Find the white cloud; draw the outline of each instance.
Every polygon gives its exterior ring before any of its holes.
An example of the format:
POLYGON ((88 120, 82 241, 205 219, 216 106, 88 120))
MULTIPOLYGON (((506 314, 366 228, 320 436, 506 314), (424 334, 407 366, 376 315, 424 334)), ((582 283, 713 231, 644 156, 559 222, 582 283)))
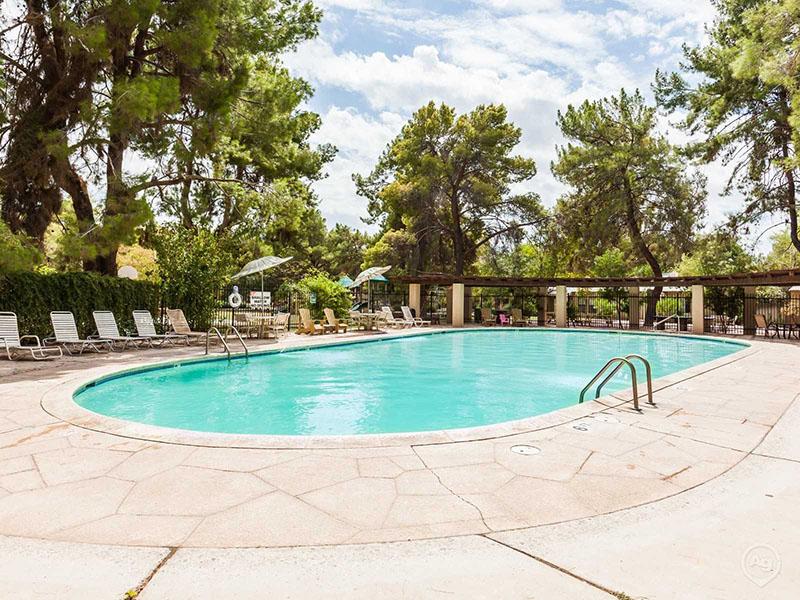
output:
POLYGON ((328 167, 325 179, 315 184, 315 190, 321 201, 320 208, 330 222, 342 222, 349 225, 364 228, 364 224, 360 221, 360 217, 366 216, 366 200, 355 194, 351 176, 354 172, 365 175, 371 171, 387 144, 398 134, 405 121, 403 116, 389 112, 383 112, 374 117, 359 114, 355 111, 332 106, 323 116, 323 124, 312 138, 311 143, 333 143, 338 149, 338 155, 334 163, 328 167))
MULTIPOLYGON (((355 195, 351 172, 368 173, 388 142, 395 136, 414 110, 431 100, 447 102, 463 113, 480 103, 503 102, 509 109, 510 119, 524 130, 519 152, 536 159, 539 172, 530 188, 540 193, 547 205, 552 204, 564 188, 548 172, 556 144, 564 143, 555 124, 557 111, 570 104, 614 94, 622 87, 640 89, 647 95, 655 67, 675 68, 682 42, 693 44, 703 39, 703 24, 712 20, 714 12, 709 0, 623 0, 605 11, 569 11, 561 0, 472 0, 456 15, 411 8, 390 0, 325 0, 321 3, 336 20, 336 30, 302 46, 299 52, 286 58, 289 66, 321 90, 344 91, 355 95, 367 109, 329 105, 316 139, 336 144, 341 151, 329 169, 330 177, 316 186, 324 212, 330 221, 341 220, 355 225, 365 213, 366 202, 355 195), (395 46, 373 42, 370 51, 357 51, 335 36, 347 25, 352 10, 359 14, 359 27, 373 27, 376 35, 415 41, 402 52, 387 50, 395 46)), ((705 170, 709 178, 711 222, 717 222, 736 205, 736 200, 718 198, 728 172, 717 166, 705 170)))

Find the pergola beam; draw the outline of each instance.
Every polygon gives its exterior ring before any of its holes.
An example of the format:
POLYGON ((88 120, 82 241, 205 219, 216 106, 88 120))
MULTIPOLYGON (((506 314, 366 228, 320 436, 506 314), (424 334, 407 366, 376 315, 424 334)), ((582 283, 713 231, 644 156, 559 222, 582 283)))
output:
POLYGON ((456 283, 474 287, 503 287, 516 288, 539 287, 554 287, 561 286, 587 288, 622 287, 688 287, 697 285, 709 287, 752 286, 781 286, 800 285, 800 268, 788 270, 708 276, 670 277, 582 278, 534 278, 459 276, 443 274, 427 274, 412 276, 392 277, 396 283, 449 286, 456 283))

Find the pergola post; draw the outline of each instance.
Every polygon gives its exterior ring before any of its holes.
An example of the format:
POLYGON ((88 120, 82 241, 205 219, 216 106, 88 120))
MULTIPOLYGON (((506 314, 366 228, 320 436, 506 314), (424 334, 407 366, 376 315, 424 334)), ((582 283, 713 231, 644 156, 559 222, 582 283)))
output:
POLYGON ((452 287, 451 302, 452 326, 455 328, 459 328, 464 326, 464 283, 454 283, 452 287))
POLYGON ((638 330, 640 326, 640 308, 639 310, 640 302, 640 289, 638 286, 628 287, 629 307, 628 313, 629 317, 629 329, 634 330, 638 330))
POLYGON ((568 299, 566 286, 558 285, 556 287, 555 310, 556 327, 563 328, 567 326, 567 303, 568 299))
POLYGON ((463 313, 465 322, 471 323, 473 319, 472 315, 473 313, 474 303, 472 295, 472 286, 465 286, 464 291, 465 296, 464 303, 464 313, 463 313))
POLYGON ((415 313, 415 317, 422 318, 421 307, 421 284, 417 283, 410 283, 408 291, 408 298, 409 306, 415 313))
POLYGON ((755 295, 756 297, 756 288, 748 286, 744 288, 743 325, 743 331, 744 335, 756 336, 756 324, 755 320, 756 304, 755 295))
POLYGON ((692 332, 700 334, 704 333, 705 318, 704 309, 704 287, 701 285, 691 285, 691 306, 692 328, 692 332))
POLYGON ((548 297, 548 288, 544 287, 539 287, 537 290, 537 325, 541 327, 546 326, 547 322, 546 316, 548 297))

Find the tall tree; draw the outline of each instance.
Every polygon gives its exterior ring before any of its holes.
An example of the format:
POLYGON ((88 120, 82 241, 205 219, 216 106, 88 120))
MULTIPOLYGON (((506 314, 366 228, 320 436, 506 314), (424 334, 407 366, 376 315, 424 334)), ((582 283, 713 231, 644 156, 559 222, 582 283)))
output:
POLYGON ((105 273, 116 273, 116 251, 120 244, 131 239, 137 227, 150 217, 145 193, 196 181, 247 182, 225 172, 187 168, 195 163, 185 158, 197 150, 206 154, 225 138, 216 134, 245 90, 254 65, 271 64, 281 51, 316 34, 320 14, 308 0, 172 0, 166 3, 153 0, 31 0, 13 27, 21 31, 13 55, 5 56, 13 92, 11 124, 18 128, 8 137, 22 149, 10 144, 4 160, 4 173, 11 173, 27 147, 38 148, 40 161, 19 177, 20 186, 3 179, 3 215, 12 227, 20 227, 39 237, 60 205, 59 188, 71 194, 82 237, 88 248, 86 266, 105 273), (178 144, 172 145, 178 127, 202 131, 203 143, 185 149, 179 160, 162 162, 135 176, 125 169, 132 152, 145 157, 178 152, 178 144), (86 173, 97 179, 103 198, 91 202, 84 179, 86 173), (27 86, 38 93, 33 102, 24 102, 27 86), (42 116, 41 99, 50 100, 53 108, 42 116), (52 85, 40 75, 49 69, 54 73, 52 85), (73 167, 79 157, 86 159, 80 172, 73 167), (24 182, 34 182, 38 188, 29 193, 24 182), (193 127, 202 120, 205 127, 193 127))
MULTIPOLYGON (((675 263, 689 247, 700 220, 704 214, 705 180, 698 174, 688 175, 676 150, 657 130, 655 109, 647 105, 638 90, 632 95, 621 89, 619 95, 593 102, 587 101, 578 107, 569 106, 565 113, 558 113, 558 124, 569 143, 558 149, 558 159, 551 168, 558 179, 572 188, 557 204, 557 213, 560 224, 569 236, 581 241, 582 251, 593 257, 619 244, 621 238, 628 238, 639 259, 648 265, 654 276, 662 277, 662 266, 675 263)), ((657 287, 648 302, 646 324, 652 323, 661 288, 657 287)))
POLYGON ((19 14, 9 22, 3 21, 3 32, 0 36, 0 61, 3 67, 0 73, 0 111, 4 118, 0 128, 0 147, 3 157, 0 167, 0 197, 2 218, 13 231, 25 233, 41 245, 51 220, 61 207, 61 189, 70 194, 77 209, 91 207, 86 184, 69 160, 70 150, 68 136, 74 129, 87 103, 91 103, 93 90, 101 65, 102 28, 99 22, 100 2, 27 1, 19 14))
POLYGON ((369 199, 369 211, 373 222, 380 222, 385 230, 409 231, 416 241, 415 269, 447 268, 459 276, 471 267, 480 248, 522 228, 540 224, 544 219, 544 213, 536 193, 512 193, 512 186, 531 180, 536 172, 534 160, 512 154, 521 137, 521 130, 508 121, 506 108, 501 105, 481 105, 468 114, 457 116, 453 108, 431 102, 417 111, 384 153, 372 173, 366 177, 354 175, 359 193, 369 199))
MULTIPOLYGON (((356 229, 337 223, 326 235, 324 244, 325 250, 324 258, 326 270, 332 275, 336 276, 345 274, 353 276, 359 272, 369 240, 369 236, 356 229)), ((396 264, 390 262, 388 264, 396 264)))
POLYGON ((667 109, 687 111, 681 125, 691 134, 704 138, 689 147, 694 155, 709 163, 718 159, 733 169, 726 192, 736 189, 745 194, 745 205, 732 218, 733 226, 748 227, 767 214, 778 213, 787 216, 791 241, 799 251, 797 195, 798 160, 796 156, 799 106, 797 49, 800 39, 797 27, 800 9, 796 0, 715 0, 719 14, 708 34, 708 43, 701 47, 685 48, 685 59, 680 69, 688 75, 657 73, 655 89, 658 102, 667 109))

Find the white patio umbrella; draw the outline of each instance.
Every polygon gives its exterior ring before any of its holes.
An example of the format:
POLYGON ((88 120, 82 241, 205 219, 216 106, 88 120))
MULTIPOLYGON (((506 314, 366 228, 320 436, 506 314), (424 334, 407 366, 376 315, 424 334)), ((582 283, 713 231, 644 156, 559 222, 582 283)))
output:
POLYGON ((371 286, 369 282, 371 282, 373 278, 381 276, 392 268, 390 264, 387 266, 376 266, 367 269, 358 274, 358 275, 348 287, 352 289, 358 287, 367 281, 368 284, 368 302, 371 308, 371 286))
POLYGON ((262 301, 263 303, 264 283, 264 271, 268 270, 291 260, 294 257, 287 257, 265 256, 249 262, 237 273, 230 278, 233 279, 238 279, 245 276, 260 273, 261 275, 261 287, 262 301))

